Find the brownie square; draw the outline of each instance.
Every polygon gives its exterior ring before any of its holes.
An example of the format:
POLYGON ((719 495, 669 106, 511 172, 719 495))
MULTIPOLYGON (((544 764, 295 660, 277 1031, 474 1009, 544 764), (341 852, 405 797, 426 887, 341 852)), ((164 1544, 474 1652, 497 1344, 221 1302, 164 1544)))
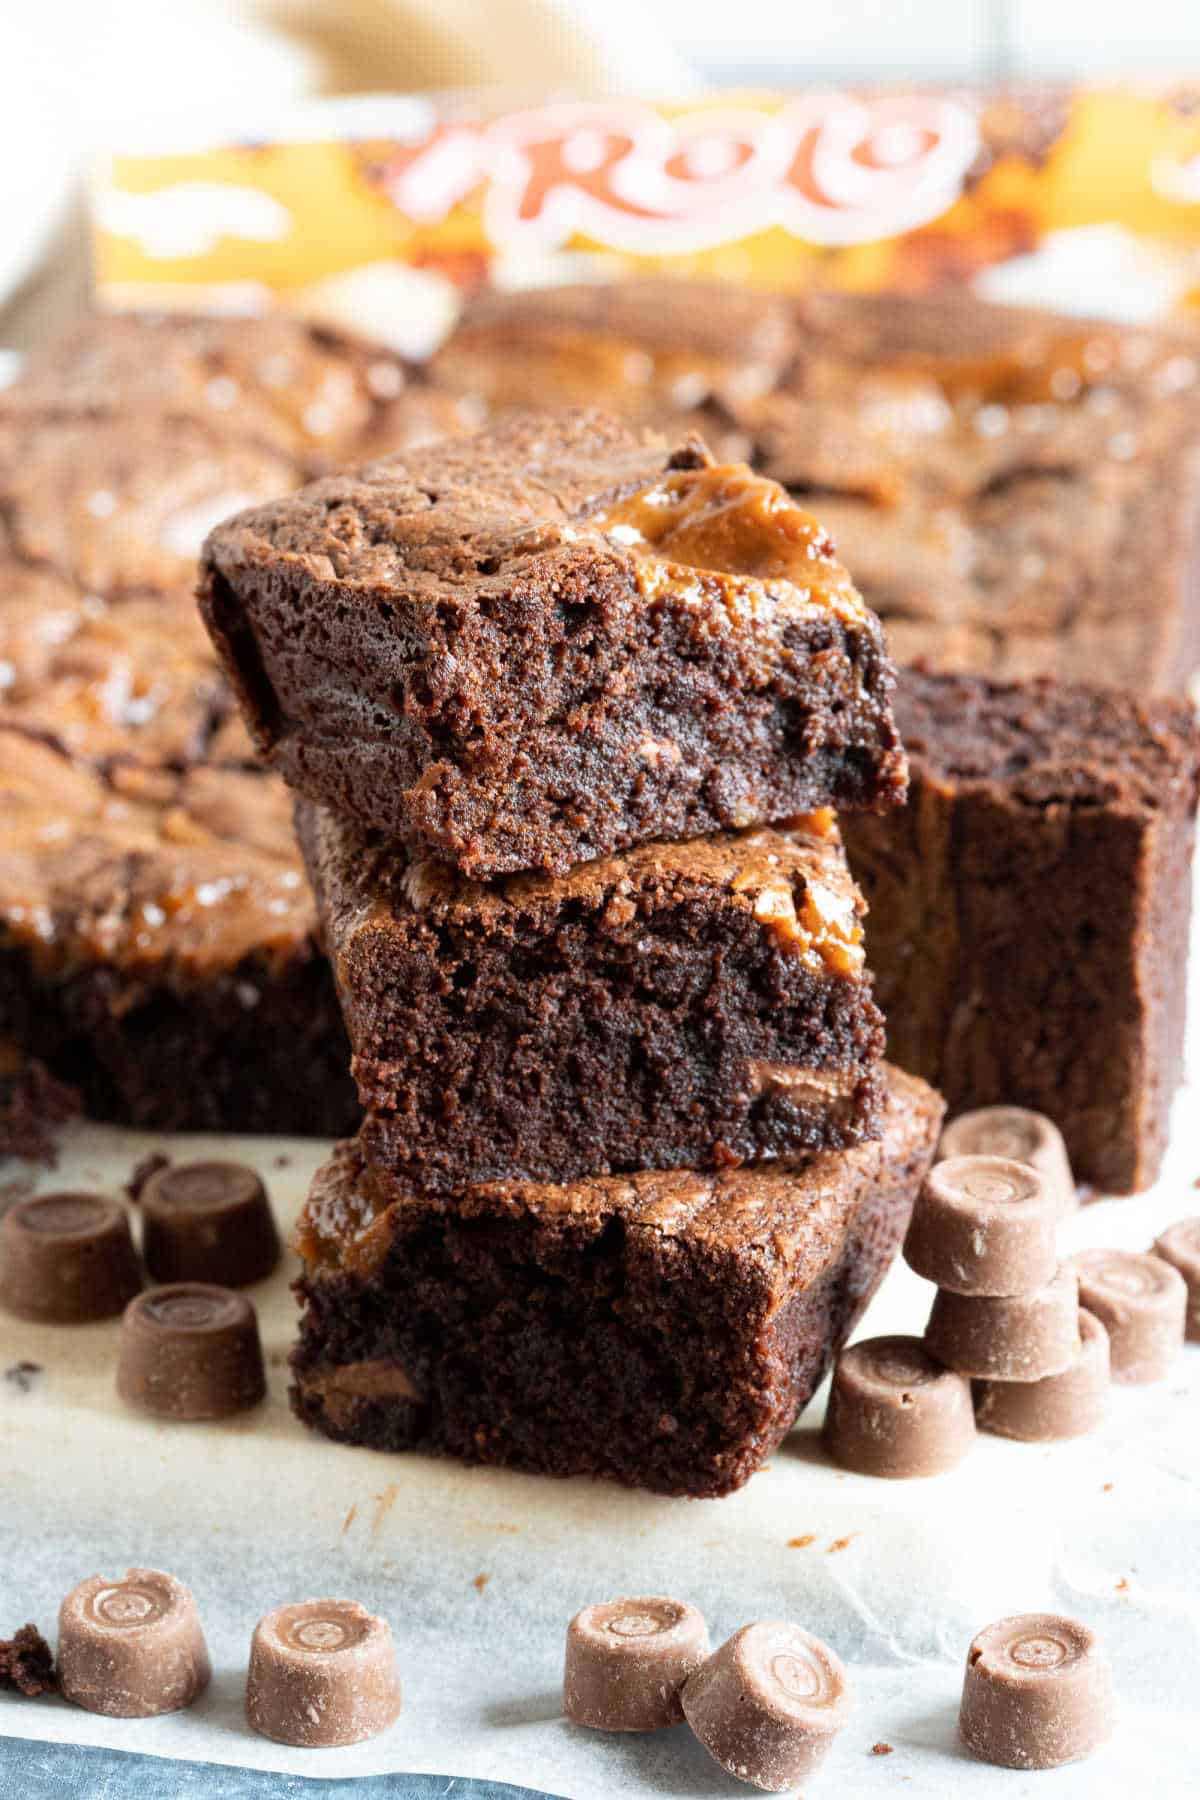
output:
POLYGON ((996 1103, 1019 1104, 1049 1114, 1064 1132, 1076 1177, 1110 1193, 1139 1190, 1153 1182, 1164 1150, 1170 1102, 1181 1079, 1194 820, 1200 777, 1200 736, 1191 708, 1180 702, 1040 679, 1015 685, 911 670, 902 675, 897 708, 912 761, 911 804, 888 821, 846 818, 847 854, 871 905, 870 956, 894 1060, 939 1085, 953 1111, 996 1103))
POLYGON ((333 982, 314 941, 315 915, 290 830, 289 806, 281 783, 258 772, 197 768, 181 773, 120 765, 104 773, 23 732, 0 728, 0 1017, 2 1034, 82 1094, 89 1114, 157 1129, 267 1130, 333 1134, 353 1127, 358 1118, 333 982))
POLYGON ((521 1176, 550 1181, 615 1170, 716 1165, 853 1142, 876 1133, 884 1033, 863 968, 861 908, 831 816, 818 815, 787 830, 764 829, 674 845, 644 845, 623 855, 579 865, 564 877, 528 873, 476 884, 304 801, 298 807, 299 832, 351 1041, 354 1073, 367 1115, 362 1142, 371 1159, 425 1189, 445 1194, 469 1182, 521 1176))
POLYGON ((903 797, 904 761, 889 709, 892 674, 877 621, 863 606, 817 524, 745 468, 718 466, 697 440, 672 453, 598 413, 529 416, 481 435, 315 484, 296 496, 229 521, 209 538, 200 604, 260 751, 300 793, 476 877, 537 867, 561 873, 575 863, 647 840, 682 840, 828 806, 888 806, 903 797))
POLYGON ((515 1182, 474 1186, 444 1200, 411 1190, 367 1163, 361 1143, 343 1143, 317 1177, 300 1227, 302 1328, 293 1359, 293 1404, 302 1420, 341 1441, 394 1450, 419 1449, 558 1475, 597 1474, 664 1493, 715 1497, 743 1484, 785 1436, 858 1319, 896 1252, 944 1115, 940 1098, 919 1080, 891 1071, 881 1142, 752 1170, 642 1173, 555 1186, 515 1182))

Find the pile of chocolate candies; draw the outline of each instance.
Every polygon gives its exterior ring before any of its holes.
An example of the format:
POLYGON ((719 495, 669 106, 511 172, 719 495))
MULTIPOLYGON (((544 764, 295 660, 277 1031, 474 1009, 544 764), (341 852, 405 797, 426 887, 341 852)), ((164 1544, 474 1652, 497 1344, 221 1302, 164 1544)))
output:
POLYGON ((1141 1384, 1162 1380, 1186 1337, 1200 1342, 1200 1219, 1182 1220, 1160 1236, 1149 1253, 1094 1249, 1060 1263, 1056 1246, 1057 1225, 1078 1203, 1063 1139, 1050 1119, 1019 1108, 996 1107, 962 1115, 944 1133, 937 1161, 918 1198, 904 1246, 905 1260, 938 1288, 923 1339, 895 1336, 864 1340, 843 1351, 835 1366, 824 1436, 827 1451, 845 1468, 867 1475, 898 1478, 934 1475, 955 1466, 976 1441, 977 1429, 1034 1443, 1081 1436, 1097 1428, 1104 1416, 1110 1382, 1141 1384))
MULTIPOLYGON (((833 1649, 798 1625, 781 1619, 747 1623, 713 1653, 703 1615, 692 1605, 663 1596, 641 1596, 590 1604, 568 1626, 564 1675, 563 1710, 573 1723, 601 1732, 649 1732, 686 1720, 696 1738, 725 1772, 763 1791, 790 1792, 815 1773, 851 1714, 851 1698, 845 1668, 833 1649)), ((983 1759, 1011 1768, 1048 1768, 1084 1757, 1106 1740, 1112 1728, 1113 1702, 1110 1666, 1093 1632, 1084 1624, 1055 1615, 1033 1614, 998 1620, 976 1635, 967 1652, 959 1727, 965 1743, 983 1759)))
POLYGON ((17 1202, 0 1221, 0 1307, 16 1316, 42 1324, 82 1324, 122 1316, 115 1380, 120 1397, 134 1409, 181 1421, 217 1421, 257 1405, 267 1393, 257 1311, 240 1289, 269 1277, 279 1263, 281 1247, 266 1191, 257 1173, 247 1165, 217 1161, 172 1165, 159 1158, 160 1167, 132 1188, 141 1216, 141 1248, 136 1247, 127 1209, 110 1196, 88 1192, 53 1192, 17 1202))

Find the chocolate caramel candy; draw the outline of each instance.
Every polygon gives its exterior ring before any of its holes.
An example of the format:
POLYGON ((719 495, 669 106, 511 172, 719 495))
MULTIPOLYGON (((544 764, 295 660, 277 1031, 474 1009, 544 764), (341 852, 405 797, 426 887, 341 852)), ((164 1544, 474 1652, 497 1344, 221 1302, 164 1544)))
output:
POLYGON ((978 1427, 994 1434, 1029 1442, 1057 1441, 1086 1435, 1103 1423, 1111 1380, 1108 1335, 1100 1321, 1086 1309, 1078 1310, 1078 1343, 1069 1366, 1061 1373, 1038 1380, 983 1380, 976 1385, 976 1417, 978 1427))
POLYGON ((1183 1278, 1188 1291, 1188 1303, 1186 1319, 1186 1337, 1189 1342, 1200 1342, 1200 1218, 1188 1218, 1180 1221, 1170 1227, 1154 1242, 1153 1253, 1176 1268, 1183 1278))
POLYGON ((82 1323, 118 1315, 142 1286, 141 1270, 124 1209, 109 1199, 88 1192, 50 1193, 18 1202, 9 1209, 0 1225, 0 1304, 9 1312, 28 1320, 49 1323, 82 1323))
POLYGON ((1042 1113, 1015 1106, 992 1106, 964 1113, 945 1126, 938 1150, 938 1161, 965 1155, 987 1155, 1032 1165, 1042 1176, 1059 1219, 1077 1210, 1078 1197, 1063 1136, 1052 1120, 1042 1113))
POLYGON ((1052 1279, 1057 1265, 1055 1246, 1056 1208, 1043 1176, 1030 1165, 998 1157, 972 1155, 950 1158, 933 1167, 921 1188, 904 1245, 904 1257, 914 1270, 950 1292, 967 1295, 1010 1296, 1042 1287, 1052 1279))
POLYGON ((166 1418, 195 1421, 221 1419, 259 1403, 267 1390, 255 1309, 243 1295, 223 1287, 194 1283, 180 1283, 147 1290, 127 1307, 123 1321, 117 1375, 118 1394, 130 1406, 166 1418))
POLYGON ((262 1617, 253 1633, 246 1694, 246 1715, 253 1729, 278 1743, 315 1748, 343 1746, 373 1738, 393 1724, 401 1712, 402 1696, 390 1626, 355 1602, 327 1599, 280 1606, 262 1617))
POLYGON ((196 1281, 237 1287, 265 1279, 279 1263, 280 1243, 265 1188, 257 1173, 247 1166, 220 1160, 164 1166, 147 1181, 140 1196, 143 1222, 143 1255, 149 1273, 159 1282, 196 1281))
POLYGON ((893 1479, 935 1475, 955 1466, 975 1443, 976 1431, 970 1385, 964 1376, 940 1367, 917 1338, 892 1336, 862 1341, 843 1351, 835 1366, 824 1430, 824 1443, 830 1455, 843 1467, 862 1474, 893 1479))
POLYGON ((850 1704, 846 1673, 840 1660, 830 1648, 798 1626, 785 1621, 762 1621, 742 1627, 687 1680, 682 1691, 682 1711, 694 1734, 724 1770, 741 1780, 767 1792, 786 1792, 816 1771, 849 1716, 850 1704))
POLYGON ((959 1721, 962 1740, 983 1760, 1012 1769, 1045 1769, 1086 1757, 1107 1740, 1111 1731, 1113 1704, 1111 1671, 1094 1633, 1085 1624, 1053 1614, 1029 1614, 1003 1619, 988 1626, 974 1638, 968 1653, 959 1721))
POLYGON ((194 1597, 188 1588, 167 1573, 146 1569, 130 1569, 121 1580, 96 1575, 82 1582, 61 1603, 57 1657, 61 1692, 69 1700, 91 1712, 125 1718, 154 1716, 187 1707, 210 1682, 210 1663, 194 1597))
POLYGON ((624 1598, 590 1605, 577 1614, 568 1625, 563 1690, 563 1711, 576 1724, 609 1731, 653 1731, 676 1723, 683 1717, 679 1695, 683 1682, 708 1658, 710 1648, 706 1623, 696 1608, 665 1596, 624 1598))
POLYGON ((1025 1294, 1003 1297, 964 1296, 941 1290, 936 1294, 924 1338, 926 1348, 936 1361, 965 1376, 1032 1383, 1068 1370, 1078 1350, 1079 1279, 1073 1265, 1061 1264, 1050 1282, 1025 1294))
POLYGON ((1184 1341, 1188 1296, 1186 1283, 1176 1267, 1153 1254, 1100 1249, 1081 1252, 1074 1259, 1079 1276, 1081 1303, 1103 1323, 1110 1341, 1112 1381, 1134 1386, 1164 1379, 1184 1341))

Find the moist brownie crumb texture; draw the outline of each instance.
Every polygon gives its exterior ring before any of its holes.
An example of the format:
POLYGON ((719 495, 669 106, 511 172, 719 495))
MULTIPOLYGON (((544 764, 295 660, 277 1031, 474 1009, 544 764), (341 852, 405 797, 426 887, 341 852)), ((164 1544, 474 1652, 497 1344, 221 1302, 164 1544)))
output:
POLYGON ((195 558, 207 529, 232 510, 290 489, 332 462, 465 425, 463 407, 385 351, 291 321, 116 317, 90 319, 29 363, 19 383, 0 394, 0 793, 6 827, 0 847, 0 1036, 15 1067, 3 1079, 5 1141, 14 1149, 38 1147, 34 1118, 62 1108, 62 1081, 79 1090, 90 1113, 152 1127, 338 1131, 351 1128, 356 1110, 340 1022, 278 779, 261 771, 194 606, 195 558))

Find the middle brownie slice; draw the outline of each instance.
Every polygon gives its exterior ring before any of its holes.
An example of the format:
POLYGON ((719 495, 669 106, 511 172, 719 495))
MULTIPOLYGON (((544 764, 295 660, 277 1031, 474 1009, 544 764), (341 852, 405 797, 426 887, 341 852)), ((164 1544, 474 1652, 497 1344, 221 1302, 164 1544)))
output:
POLYGON ((432 1193, 513 1175, 548 1181, 647 1168, 720 1167, 810 1148, 842 1148, 879 1134, 884 1032, 863 959, 863 901, 852 881, 832 813, 814 813, 781 828, 723 834, 680 844, 651 844, 556 875, 529 873, 474 883, 308 801, 298 803, 298 827, 352 1043, 354 1073, 367 1114, 362 1141, 370 1159, 432 1193))

